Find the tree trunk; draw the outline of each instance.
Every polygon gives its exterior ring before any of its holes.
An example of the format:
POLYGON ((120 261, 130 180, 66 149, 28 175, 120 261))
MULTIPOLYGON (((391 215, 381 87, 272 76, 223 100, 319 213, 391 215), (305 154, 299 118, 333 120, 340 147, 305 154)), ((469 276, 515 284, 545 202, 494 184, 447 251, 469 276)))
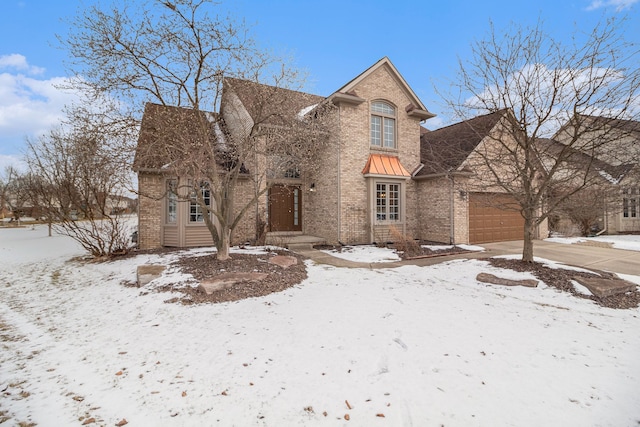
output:
POLYGON ((522 257, 522 261, 531 263, 534 259, 534 254, 533 241, 535 233, 535 224, 532 212, 525 211, 524 234, 523 250, 522 257))
POLYGON ((230 259, 229 250, 230 246, 231 230, 226 226, 221 226, 218 235, 218 240, 216 243, 217 252, 216 259, 222 261, 230 259))
POLYGON ((49 221, 48 224, 48 237, 52 237, 52 222, 49 221))

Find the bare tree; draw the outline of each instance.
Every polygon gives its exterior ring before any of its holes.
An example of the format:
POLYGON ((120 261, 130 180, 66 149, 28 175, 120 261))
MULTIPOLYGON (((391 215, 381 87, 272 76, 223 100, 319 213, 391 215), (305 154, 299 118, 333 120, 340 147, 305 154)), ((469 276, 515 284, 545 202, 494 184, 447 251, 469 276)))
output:
POLYGON ((106 128, 99 122, 91 122, 74 110, 65 126, 61 126, 34 140, 28 140, 26 159, 29 169, 28 181, 30 200, 41 209, 48 223, 57 231, 73 238, 95 257, 110 256, 128 251, 131 230, 127 218, 112 209, 111 200, 128 193, 130 174, 128 159, 129 155, 124 148, 127 144, 111 140, 117 135, 112 126, 106 128))
POLYGON ((0 181, 0 199, 3 204, 0 208, 8 207, 12 214, 12 221, 15 220, 19 225, 21 219, 25 213, 24 211, 28 204, 29 200, 26 176, 13 166, 7 166, 4 171, 4 176, 0 181))
MULTIPOLYGON (((52 238, 53 232, 53 226, 56 221, 60 221, 60 189, 53 183, 47 180, 50 177, 38 175, 31 171, 24 175, 25 189, 29 202, 33 208, 33 211, 38 213, 38 219, 45 222, 48 228, 48 236, 52 238)), ((38 144, 46 142, 48 137, 42 136, 36 144, 28 139, 27 143, 30 149, 29 157, 34 158, 33 151, 38 144)), ((37 172, 37 167, 32 166, 32 170, 37 172)), ((45 151, 38 147, 39 153, 45 151)))
POLYGON ((514 197, 524 220, 524 241, 522 261, 532 262, 535 230, 556 208, 575 193, 596 183, 596 163, 584 159, 580 153, 589 154, 591 159, 604 150, 621 148, 615 143, 620 137, 596 121, 591 121, 591 116, 606 116, 610 120, 635 118, 639 113, 640 79, 639 54, 637 48, 624 40, 624 22, 611 19, 599 25, 590 34, 576 34, 571 45, 563 45, 544 32, 541 21, 533 28, 512 27, 501 33, 492 28, 486 38, 473 44, 473 57, 468 61, 460 61, 458 75, 451 87, 458 90, 457 96, 447 94, 446 101, 458 118, 465 119, 480 114, 509 109, 511 125, 503 127, 503 131, 491 136, 492 144, 485 144, 489 148, 477 151, 478 170, 485 171, 484 184, 514 197), (561 144, 547 144, 543 138, 551 136, 561 125, 572 121, 561 144), (554 198, 547 196, 554 188, 554 198))
POLYGON ((592 186, 588 188, 583 189, 579 192, 569 197, 565 197, 561 203, 559 203, 556 212, 560 213, 558 221, 565 217, 570 220, 572 224, 576 226, 581 236, 587 236, 591 235, 596 231, 603 229, 605 217, 607 213, 612 213, 613 209, 617 210, 621 209, 621 204, 617 193, 611 192, 609 188, 592 186))
MULTIPOLYGON (((227 259, 232 232, 244 215, 267 188, 263 174, 267 160, 263 157, 268 149, 272 155, 283 149, 290 158, 298 160, 303 157, 295 153, 305 151, 304 141, 318 140, 321 133, 319 114, 297 117, 299 110, 289 111, 285 117, 281 109, 248 120, 226 111, 227 120, 236 120, 242 132, 231 134, 224 123, 223 114, 208 113, 220 110, 224 81, 234 78, 256 82, 268 82, 275 88, 297 88, 303 83, 299 73, 286 62, 258 48, 243 24, 228 17, 213 15, 220 5, 208 0, 149 0, 142 2, 125 1, 108 10, 93 6, 72 22, 73 34, 64 42, 76 62, 71 64, 74 72, 82 76, 76 83, 121 100, 129 105, 144 105, 147 101, 166 107, 150 113, 153 126, 144 128, 139 140, 147 142, 136 153, 136 169, 163 169, 166 174, 188 178, 188 188, 171 190, 169 196, 196 200, 208 228, 218 249, 217 259, 227 259), (240 201, 235 196, 238 183, 249 178, 254 185, 253 197, 240 201), (170 107, 184 107, 180 111, 170 107), (280 142, 287 141, 286 148, 280 142)), ((275 100, 275 92, 262 94, 256 100, 257 104, 275 100)), ((133 111, 132 117, 141 117, 133 111)), ((271 162, 278 156, 269 156, 271 162)))
POLYGON ((5 211, 9 208, 9 204, 7 199, 9 194, 10 183, 13 177, 14 168, 8 166, 3 169, 0 175, 0 214, 2 214, 2 219, 4 219, 4 215, 5 211))

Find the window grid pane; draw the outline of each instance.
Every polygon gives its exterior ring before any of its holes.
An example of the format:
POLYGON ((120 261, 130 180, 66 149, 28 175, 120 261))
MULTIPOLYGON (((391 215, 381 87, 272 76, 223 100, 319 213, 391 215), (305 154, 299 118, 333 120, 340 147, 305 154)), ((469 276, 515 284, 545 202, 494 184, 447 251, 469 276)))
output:
MULTIPOLYGON (((198 203, 195 194, 193 194, 190 201, 190 222, 204 222, 204 215, 202 207, 198 203)), ((205 188, 201 188, 201 193, 204 203, 207 207, 211 206, 210 202, 211 202, 210 190, 205 188)))
POLYGON ((400 184, 392 184, 376 183, 376 221, 400 221, 400 184))
POLYGON ((638 197, 640 194, 640 188, 634 188, 627 188, 623 189, 623 198, 622 202, 623 208, 622 212, 624 218, 638 218, 640 215, 640 197, 638 197))
POLYGON ((381 130, 381 117, 375 116, 371 116, 371 145, 377 146, 381 146, 381 137, 382 139, 381 130))
POLYGON ((399 184, 389 184, 389 190, 388 192, 389 196, 388 200, 389 206, 388 205, 389 215, 389 220, 399 221, 399 184))
POLYGON ((176 190, 177 184, 176 180, 168 180, 167 183, 167 223, 175 223, 177 220, 177 197, 176 190))
POLYGON ((386 184, 376 184, 376 217, 378 221, 382 221, 386 220, 386 184))
POLYGON ((371 104, 371 111, 373 112, 377 112, 391 115, 395 115, 395 108, 392 106, 386 103, 382 102, 375 102, 371 104))
POLYGON ((623 217, 628 218, 629 216, 629 199, 625 198, 623 198, 623 217))
POLYGON ((395 120, 388 118, 384 118, 384 146, 388 148, 395 148, 395 120))

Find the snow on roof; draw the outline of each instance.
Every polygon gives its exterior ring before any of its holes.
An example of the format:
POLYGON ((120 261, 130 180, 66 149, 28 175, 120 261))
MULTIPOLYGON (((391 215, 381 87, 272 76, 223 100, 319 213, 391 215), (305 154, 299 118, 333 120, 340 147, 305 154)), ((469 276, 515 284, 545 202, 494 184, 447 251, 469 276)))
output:
POLYGON ((611 175, 605 171, 603 170, 599 170, 599 174, 605 179, 612 184, 616 185, 620 183, 620 181, 624 178, 624 174, 621 175, 616 178, 611 175))
POLYGON ((298 112, 298 114, 297 114, 300 119, 304 117, 307 113, 314 109, 314 108, 319 105, 317 103, 306 107, 305 107, 298 112))

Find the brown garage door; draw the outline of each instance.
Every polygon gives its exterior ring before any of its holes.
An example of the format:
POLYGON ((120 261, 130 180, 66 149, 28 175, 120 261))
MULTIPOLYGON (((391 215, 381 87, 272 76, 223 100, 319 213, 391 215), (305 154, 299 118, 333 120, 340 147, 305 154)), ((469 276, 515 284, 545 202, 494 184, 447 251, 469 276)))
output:
POLYGON ((471 244, 502 241, 519 240, 523 240, 523 232, 524 220, 518 211, 510 210, 518 206, 510 196, 497 194, 479 193, 470 193, 469 198, 469 240, 471 244))

